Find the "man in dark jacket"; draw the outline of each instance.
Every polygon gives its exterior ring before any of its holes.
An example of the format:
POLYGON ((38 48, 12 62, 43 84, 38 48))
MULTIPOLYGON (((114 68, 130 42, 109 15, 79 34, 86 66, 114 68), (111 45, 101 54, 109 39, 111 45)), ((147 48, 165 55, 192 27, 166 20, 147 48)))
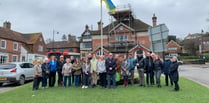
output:
POLYGON ((62 68, 65 63, 64 56, 62 55, 61 54, 60 59, 58 62, 58 67, 57 71, 58 75, 58 86, 62 86, 63 85, 63 81, 62 68))
POLYGON ((179 65, 177 61, 177 57, 173 57, 172 60, 172 62, 170 66, 170 72, 171 78, 174 83, 175 86, 174 91, 179 91, 179 87, 178 82, 179 78, 178 67, 179 65))
POLYGON ((170 69, 171 61, 169 58, 169 57, 166 56, 164 61, 163 64, 163 72, 165 76, 165 82, 167 87, 169 85, 168 80, 169 82, 168 77, 170 78, 170 82, 172 86, 173 85, 173 81, 172 83, 171 78, 169 74, 170 69))
POLYGON ((107 87, 110 88, 111 86, 110 87, 111 84, 111 80, 112 82, 112 87, 114 88, 116 85, 116 59, 113 58, 113 54, 111 53, 109 53, 109 57, 105 60, 105 64, 107 73, 107 87))
POLYGON ((150 52, 147 52, 147 54, 145 60, 145 66, 146 78, 146 82, 148 86, 151 85, 149 84, 154 85, 154 77, 153 73, 154 75, 153 70, 154 67, 153 62, 153 58, 151 56, 150 52))
POLYGON ((138 51, 137 53, 136 64, 138 72, 139 78, 139 86, 145 86, 144 77, 144 63, 145 65, 144 60, 142 53, 143 52, 138 51))

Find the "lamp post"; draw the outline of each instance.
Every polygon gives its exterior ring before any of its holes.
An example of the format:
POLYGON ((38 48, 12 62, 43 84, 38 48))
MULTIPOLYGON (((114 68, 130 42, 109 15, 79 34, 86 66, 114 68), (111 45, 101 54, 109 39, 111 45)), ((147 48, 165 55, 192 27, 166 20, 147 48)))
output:
POLYGON ((54 52, 54 34, 59 34, 59 32, 54 30, 53 28, 53 38, 52 47, 54 52))

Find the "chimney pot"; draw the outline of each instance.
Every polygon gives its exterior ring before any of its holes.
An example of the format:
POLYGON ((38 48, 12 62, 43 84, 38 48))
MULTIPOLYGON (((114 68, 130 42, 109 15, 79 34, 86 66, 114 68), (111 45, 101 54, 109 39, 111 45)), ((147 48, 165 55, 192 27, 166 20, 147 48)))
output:
POLYGON ((157 18, 154 13, 152 19, 153 27, 157 25, 157 18))
POLYGON ((98 30, 101 30, 101 28, 103 24, 103 22, 102 24, 100 20, 98 23, 98 30))
POLYGON ((3 27, 7 29, 11 29, 11 23, 9 21, 6 21, 3 23, 3 27))

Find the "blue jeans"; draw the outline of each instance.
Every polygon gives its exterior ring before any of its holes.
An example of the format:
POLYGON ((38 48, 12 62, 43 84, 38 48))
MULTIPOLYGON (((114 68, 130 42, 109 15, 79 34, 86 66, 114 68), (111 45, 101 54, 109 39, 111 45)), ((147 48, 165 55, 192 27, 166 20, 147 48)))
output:
POLYGON ((68 80, 68 85, 70 88, 71 84, 71 76, 64 76, 64 86, 65 88, 68 80))
POLYGON ((46 87, 47 85, 47 79, 48 78, 44 77, 42 79, 42 87, 46 87))
POLYGON ((107 87, 110 88, 111 86, 111 80, 112 82, 112 87, 115 87, 116 85, 116 78, 115 73, 113 74, 107 74, 107 87))
POLYGON ((83 73, 83 84, 84 86, 88 86, 89 84, 89 74, 87 74, 83 73))
POLYGON ((74 82, 75 86, 79 86, 80 82, 80 75, 75 75, 74 78, 74 82))
POLYGON ((160 86, 161 85, 160 80, 161 74, 161 70, 155 70, 154 73, 155 73, 156 81, 157 86, 160 86))

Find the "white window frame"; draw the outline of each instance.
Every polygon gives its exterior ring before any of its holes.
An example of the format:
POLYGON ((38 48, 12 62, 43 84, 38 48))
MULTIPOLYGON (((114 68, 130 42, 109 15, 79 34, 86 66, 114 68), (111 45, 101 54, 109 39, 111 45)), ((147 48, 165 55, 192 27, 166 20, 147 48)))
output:
POLYGON ((13 62, 18 62, 18 55, 12 55, 12 63, 13 62), (14 61, 14 58, 13 57, 16 57, 16 61, 14 61))
POLYGON ((0 44, 1 48, 2 49, 6 49, 6 44, 7 44, 6 41, 7 40, 1 40, 1 46, 0 44), (5 46, 3 48, 2 46, 2 42, 4 41, 5 42, 5 46))
POLYGON ((15 42, 13 44, 13 49, 14 51, 18 51, 18 44, 19 43, 15 42), (15 48, 15 44, 17 44, 17 48, 15 48))
POLYGON ((3 63, 1 64, 9 62, 8 61, 8 56, 2 55, 0 55, 0 60, 2 60, 2 57, 5 57, 5 61, 0 61, 0 64, 3 63))
POLYGON ((177 48, 178 47, 171 47, 167 49, 171 51, 173 50, 174 51, 175 50, 176 52, 177 48))
POLYGON ((38 51, 41 52, 43 52, 43 46, 41 45, 38 46, 38 51))
MULTIPOLYGON (((96 56, 101 56, 101 50, 100 50, 96 52, 96 56)), ((105 54, 103 50, 103 56, 105 54)))
POLYGON ((128 41, 128 35, 116 35, 116 40, 119 41, 128 41))

